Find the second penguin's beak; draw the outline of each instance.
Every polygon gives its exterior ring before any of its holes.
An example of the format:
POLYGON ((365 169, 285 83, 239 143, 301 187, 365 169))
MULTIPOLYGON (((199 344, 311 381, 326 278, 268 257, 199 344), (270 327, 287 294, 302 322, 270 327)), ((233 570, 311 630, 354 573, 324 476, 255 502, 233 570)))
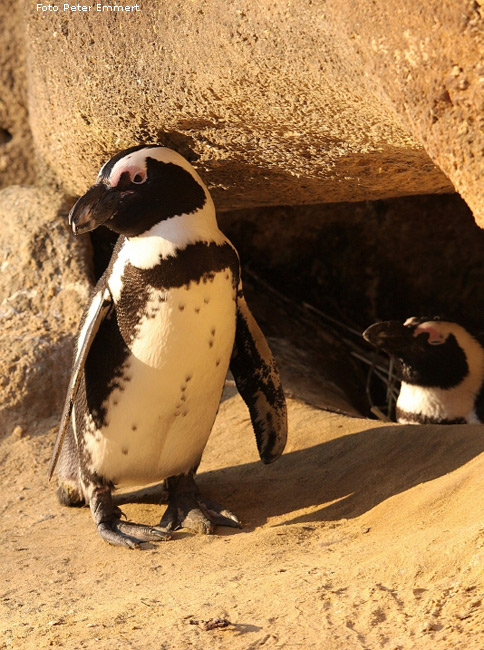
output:
POLYGON ((103 183, 99 183, 90 187, 84 195, 80 197, 71 210, 68 217, 69 224, 76 235, 88 232, 103 224, 115 215, 119 200, 119 192, 103 183))
POLYGON ((376 323, 372 325, 363 332, 363 338, 370 343, 388 353, 398 356, 408 350, 414 341, 413 332, 411 328, 404 326, 401 322, 395 321, 383 321, 385 322, 376 323))

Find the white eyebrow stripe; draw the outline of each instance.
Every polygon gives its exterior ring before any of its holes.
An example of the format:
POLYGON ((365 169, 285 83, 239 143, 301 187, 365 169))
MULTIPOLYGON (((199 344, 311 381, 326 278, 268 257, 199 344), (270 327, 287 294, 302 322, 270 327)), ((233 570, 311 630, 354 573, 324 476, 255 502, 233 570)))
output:
POLYGON ((116 187, 118 185, 120 178, 123 173, 128 172, 131 180, 133 179, 136 174, 141 173, 146 176, 146 169, 138 165, 130 164, 132 165, 120 165, 116 164, 108 180, 108 184, 112 187, 116 187))
MULTIPOLYGON (((121 175, 125 172, 141 172, 147 175, 146 160, 146 151, 141 152, 136 152, 120 159, 114 166, 109 176, 108 180, 109 186, 116 187, 119 182, 121 175), (135 156, 141 153, 142 155, 135 156)), ((135 175, 134 173, 130 174, 131 178, 135 175)))

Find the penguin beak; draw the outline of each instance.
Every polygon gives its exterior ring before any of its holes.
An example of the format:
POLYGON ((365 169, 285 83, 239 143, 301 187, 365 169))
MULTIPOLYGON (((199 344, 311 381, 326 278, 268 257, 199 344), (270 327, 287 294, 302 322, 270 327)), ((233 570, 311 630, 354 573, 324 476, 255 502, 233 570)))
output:
POLYGON ((92 185, 83 196, 79 198, 71 210, 68 217, 68 221, 72 228, 74 234, 82 234, 93 230, 113 217, 116 212, 120 198, 119 192, 114 189, 109 187, 102 183, 92 185))
POLYGON ((396 356, 400 356, 410 349, 414 342, 413 329, 405 326, 401 323, 397 321, 387 321, 378 323, 372 325, 364 331, 362 335, 364 339, 376 347, 381 349, 388 353, 396 356))

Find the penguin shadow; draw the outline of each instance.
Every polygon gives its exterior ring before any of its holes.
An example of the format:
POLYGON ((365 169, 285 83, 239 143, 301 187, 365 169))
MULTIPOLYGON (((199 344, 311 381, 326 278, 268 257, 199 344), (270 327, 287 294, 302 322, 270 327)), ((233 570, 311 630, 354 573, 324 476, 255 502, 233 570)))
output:
POLYGON ((306 448, 286 453, 272 465, 265 466, 257 462, 206 472, 199 475, 197 481, 202 491, 223 503, 239 516, 246 531, 253 530, 275 517, 283 517, 282 525, 356 518, 393 496, 406 491, 417 485, 440 477, 459 468, 484 451, 483 427, 479 425, 402 425, 369 428, 306 448))

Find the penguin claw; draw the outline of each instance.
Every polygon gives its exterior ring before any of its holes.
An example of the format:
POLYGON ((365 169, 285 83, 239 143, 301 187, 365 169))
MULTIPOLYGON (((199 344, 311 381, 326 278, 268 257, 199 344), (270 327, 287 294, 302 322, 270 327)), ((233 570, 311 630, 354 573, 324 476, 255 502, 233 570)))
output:
POLYGON ((100 523, 97 527, 98 532, 102 539, 113 546, 119 546, 131 548, 138 548, 143 542, 143 540, 130 536, 121 532, 112 524, 100 523))
POLYGON ((177 530, 182 528, 187 529, 199 534, 204 534, 208 535, 213 533, 215 526, 209 518, 205 516, 201 509, 195 506, 186 508, 175 505, 170 505, 160 521, 160 528, 166 531, 177 530))
POLYGON ((218 503, 202 496, 191 474, 180 476, 170 477, 167 481, 169 494, 168 507, 158 526, 151 526, 121 520, 125 515, 114 503, 110 490, 105 488, 94 489, 90 502, 90 509, 99 534, 103 540, 112 545, 131 548, 138 548, 146 542, 155 542, 170 539, 170 532, 182 528, 187 529, 199 534, 212 534, 216 526, 241 527, 240 521, 235 515, 218 503))
POLYGON ((143 542, 150 541, 161 541, 170 539, 170 535, 164 530, 158 527, 139 524, 131 522, 119 522, 117 525, 117 529, 123 534, 143 542))
POLYGON ((168 531, 156 526, 150 526, 121 520, 121 517, 125 516, 119 508, 114 505, 110 491, 102 488, 94 491, 90 503, 90 507, 93 518, 96 524, 99 535, 108 543, 112 545, 133 548, 138 548, 145 542, 159 541, 166 540, 170 538, 168 531))
POLYGON ((192 475, 171 477, 167 481, 169 493, 169 503, 160 523, 160 529, 168 531, 184 528, 200 534, 212 534, 216 526, 241 527, 241 523, 235 515, 218 503, 202 496, 197 487, 192 475))
POLYGON ((145 542, 151 542, 169 540, 170 536, 168 532, 156 526, 151 526, 116 520, 111 522, 101 522, 97 527, 98 532, 105 541, 112 545, 133 548, 137 548, 145 542))
POLYGON ((198 503, 203 511, 213 524, 223 526, 241 528, 242 526, 240 521, 237 516, 217 502, 208 499, 203 497, 204 498, 199 498, 198 503))

